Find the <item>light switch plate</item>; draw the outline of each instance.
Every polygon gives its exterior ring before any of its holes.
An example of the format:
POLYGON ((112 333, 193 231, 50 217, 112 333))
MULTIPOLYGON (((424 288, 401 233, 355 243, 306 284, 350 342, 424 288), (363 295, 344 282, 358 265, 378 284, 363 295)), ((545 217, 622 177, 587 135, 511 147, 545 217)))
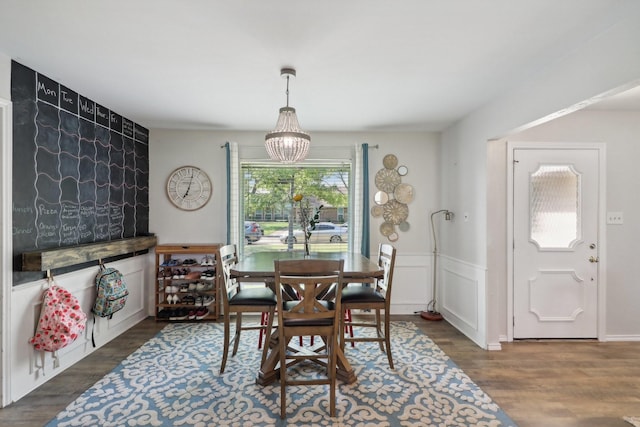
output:
POLYGON ((615 224, 620 225, 618 224, 623 224, 624 220, 623 216, 623 212, 607 212, 607 224, 615 224))

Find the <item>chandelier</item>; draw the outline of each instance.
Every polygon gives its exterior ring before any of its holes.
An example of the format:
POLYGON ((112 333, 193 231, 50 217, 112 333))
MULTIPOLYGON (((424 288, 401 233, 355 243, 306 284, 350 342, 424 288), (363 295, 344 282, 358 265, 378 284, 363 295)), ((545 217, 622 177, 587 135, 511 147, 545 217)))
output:
POLYGON ((292 68, 283 68, 281 71, 281 76, 287 79, 286 88, 286 106, 280 108, 277 122, 274 130, 266 134, 265 139, 265 147, 268 154, 272 160, 278 161, 284 163, 293 163, 301 161, 305 159, 308 153, 310 141, 310 136, 301 129, 297 118, 295 109, 289 106, 289 79, 296 76, 296 71, 292 68))

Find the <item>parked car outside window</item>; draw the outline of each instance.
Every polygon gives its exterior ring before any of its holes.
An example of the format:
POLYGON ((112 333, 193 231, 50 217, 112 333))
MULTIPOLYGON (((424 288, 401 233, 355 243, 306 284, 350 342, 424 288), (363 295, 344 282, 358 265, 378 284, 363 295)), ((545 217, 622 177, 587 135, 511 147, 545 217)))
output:
MULTIPOLYGON (((348 236, 348 228, 328 222, 321 222, 316 225, 315 229, 311 231, 310 243, 336 243, 347 242, 348 236)), ((293 243, 304 243, 304 235, 302 230, 294 230, 292 238, 293 243)), ((283 243, 287 244, 288 232, 280 235, 279 239, 283 243)))
POLYGON ((251 244, 255 242, 259 241, 263 234, 263 232, 259 224, 255 222, 251 221, 244 221, 245 229, 245 239, 247 244, 251 244))

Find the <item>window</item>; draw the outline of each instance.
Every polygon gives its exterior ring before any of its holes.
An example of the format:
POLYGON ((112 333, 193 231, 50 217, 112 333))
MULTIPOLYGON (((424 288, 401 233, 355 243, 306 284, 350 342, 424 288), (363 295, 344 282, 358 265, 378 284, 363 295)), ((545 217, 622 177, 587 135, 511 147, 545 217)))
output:
POLYGON ((278 166, 271 164, 245 163, 241 165, 242 189, 241 215, 244 220, 257 223, 260 229, 257 234, 255 229, 244 236, 244 255, 259 251, 303 251, 304 236, 300 222, 299 204, 291 202, 294 195, 302 194, 311 212, 315 212, 318 207, 322 205, 316 226, 310 239, 311 251, 318 252, 348 251, 348 228, 346 222, 349 210, 349 189, 351 166, 345 164, 278 166))

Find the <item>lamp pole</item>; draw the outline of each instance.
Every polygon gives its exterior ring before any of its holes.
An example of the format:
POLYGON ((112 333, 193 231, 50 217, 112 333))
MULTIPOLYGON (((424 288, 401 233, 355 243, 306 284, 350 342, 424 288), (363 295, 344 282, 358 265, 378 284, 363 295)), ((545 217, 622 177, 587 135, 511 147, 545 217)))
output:
POLYGON ((437 302, 437 259, 438 253, 436 236, 434 222, 434 215, 441 213, 445 213, 445 219, 450 220, 454 214, 445 208, 432 213, 430 217, 433 242, 433 277, 432 284, 433 296, 431 301, 427 306, 427 310, 421 313, 421 317, 426 320, 435 321, 443 320, 443 316, 437 311, 436 300, 437 302))

